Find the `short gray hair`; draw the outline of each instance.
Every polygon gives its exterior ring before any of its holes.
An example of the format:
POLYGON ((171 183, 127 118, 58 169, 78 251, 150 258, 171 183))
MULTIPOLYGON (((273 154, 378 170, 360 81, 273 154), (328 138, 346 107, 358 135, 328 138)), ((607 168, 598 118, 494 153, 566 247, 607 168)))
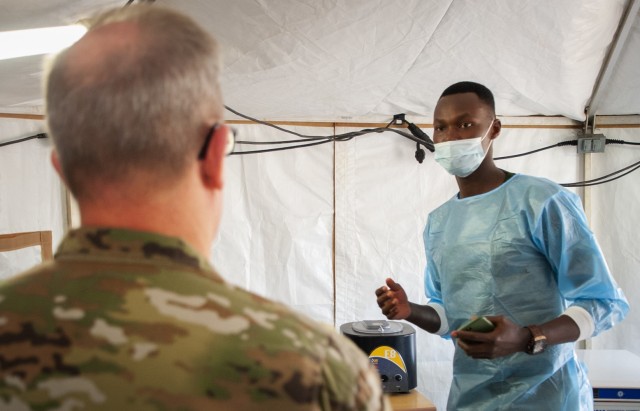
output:
POLYGON ((114 23, 133 23, 137 33, 126 46, 101 56, 102 66, 97 66, 89 72, 78 69, 74 63, 73 46, 57 55, 50 63, 45 78, 46 107, 48 128, 56 147, 68 186, 76 197, 93 197, 91 190, 94 182, 125 183, 133 173, 142 173, 151 177, 154 183, 170 183, 183 174, 190 162, 195 160, 206 135, 207 119, 222 117, 222 101, 218 79, 219 67, 218 48, 215 40, 190 18, 172 10, 150 5, 135 5, 107 11, 90 20, 89 35, 94 31, 114 23))

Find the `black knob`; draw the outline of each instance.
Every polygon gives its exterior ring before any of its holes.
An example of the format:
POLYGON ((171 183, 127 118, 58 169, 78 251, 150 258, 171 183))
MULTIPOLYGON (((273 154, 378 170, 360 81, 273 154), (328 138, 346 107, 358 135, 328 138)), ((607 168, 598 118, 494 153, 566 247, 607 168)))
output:
POLYGON ((404 378, 400 375, 398 374, 397 373, 394 377, 396 381, 400 381, 404 378))
POLYGON ((389 378, 388 377, 388 376, 383 374, 382 376, 381 374, 381 378, 382 382, 387 382, 389 378))

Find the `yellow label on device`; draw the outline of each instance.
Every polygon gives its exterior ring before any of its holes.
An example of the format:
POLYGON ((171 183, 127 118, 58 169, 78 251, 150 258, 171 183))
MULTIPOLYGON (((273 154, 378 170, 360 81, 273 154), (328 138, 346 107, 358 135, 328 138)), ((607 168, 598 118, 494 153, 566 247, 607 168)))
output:
POLYGON ((388 360, 394 363, 406 373, 407 372, 405 364, 401 355, 396 350, 391 347, 387 346, 381 346, 374 349, 369 356, 370 359, 375 357, 379 358, 383 358, 388 360))

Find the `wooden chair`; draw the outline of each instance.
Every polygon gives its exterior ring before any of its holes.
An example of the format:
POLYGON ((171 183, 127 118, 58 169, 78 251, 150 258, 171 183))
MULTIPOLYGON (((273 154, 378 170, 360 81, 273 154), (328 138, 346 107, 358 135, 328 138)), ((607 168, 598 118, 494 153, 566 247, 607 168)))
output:
POLYGON ((17 250, 18 249, 34 246, 40 246, 42 261, 51 260, 53 256, 52 247, 52 231, 36 231, 32 232, 28 232, 7 234, 0 234, 0 252, 17 250))

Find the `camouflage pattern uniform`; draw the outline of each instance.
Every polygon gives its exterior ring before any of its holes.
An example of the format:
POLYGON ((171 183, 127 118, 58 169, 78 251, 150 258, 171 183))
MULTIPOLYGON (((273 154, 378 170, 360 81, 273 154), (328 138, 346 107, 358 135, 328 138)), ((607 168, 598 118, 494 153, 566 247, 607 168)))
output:
POLYGON ((69 233, 60 246, 53 261, 7 281, 0 286, 0 410, 56 410, 97 409, 113 411, 136 410, 371 410, 390 409, 377 374, 357 347, 329 327, 320 325, 278 304, 228 284, 211 268, 207 261, 179 239, 128 230, 83 228, 69 233))

